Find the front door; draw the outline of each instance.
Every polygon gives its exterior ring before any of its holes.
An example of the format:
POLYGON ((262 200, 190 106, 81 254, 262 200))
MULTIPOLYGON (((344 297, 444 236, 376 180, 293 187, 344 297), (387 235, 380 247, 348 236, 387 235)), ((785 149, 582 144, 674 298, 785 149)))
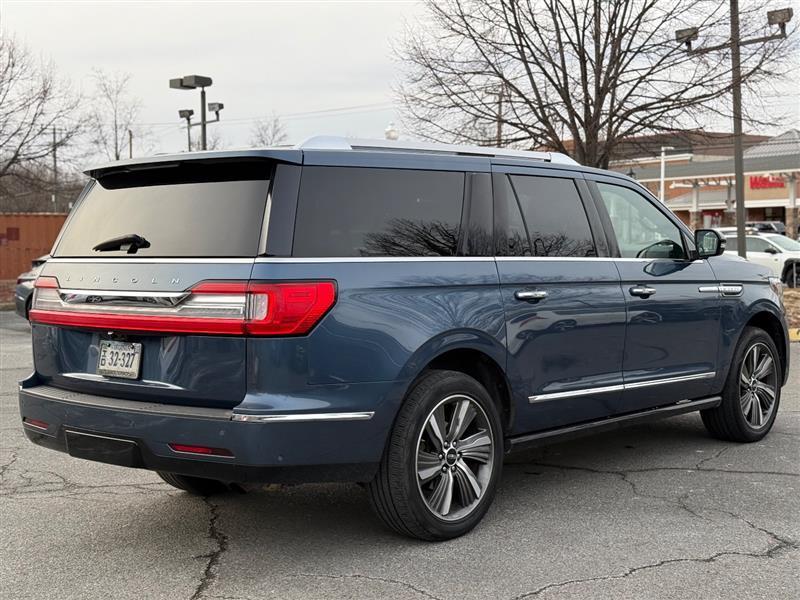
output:
POLYGON ((586 183, 567 172, 562 177, 552 176, 553 170, 542 171, 530 170, 494 173, 495 220, 497 264, 506 319, 509 376, 517 398, 517 411, 514 433, 522 433, 605 417, 616 412, 621 393, 625 314, 625 300, 621 292, 618 271, 608 254, 605 238, 596 240, 593 232, 600 227, 599 217, 588 193, 584 202, 579 191, 586 183))
POLYGON ((717 356, 720 333, 720 304, 716 278, 707 260, 689 260, 686 237, 663 206, 631 187, 614 183, 607 179, 589 183, 598 199, 598 209, 610 222, 611 234, 615 239, 619 256, 615 262, 627 304, 627 324, 623 370, 624 386, 620 412, 632 412, 707 395, 717 369, 717 356))

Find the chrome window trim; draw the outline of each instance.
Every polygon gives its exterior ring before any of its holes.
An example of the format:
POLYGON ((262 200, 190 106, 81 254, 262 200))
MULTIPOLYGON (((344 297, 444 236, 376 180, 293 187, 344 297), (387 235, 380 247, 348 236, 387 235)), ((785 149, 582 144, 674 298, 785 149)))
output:
POLYGON ((251 264, 256 260, 253 258, 216 258, 212 257, 204 258, 107 258, 103 257, 93 258, 73 258, 59 257, 48 259, 47 263, 82 264, 251 264))
POLYGON ((709 379, 716 376, 716 371, 643 381, 591 388, 586 388, 575 390, 529 396, 528 400, 530 404, 541 402, 603 393, 607 393, 667 384, 671 384, 704 379, 709 379))
POLYGON ((255 262, 260 264, 269 263, 286 263, 290 264, 311 263, 337 263, 344 262, 351 263, 374 262, 382 263, 389 262, 492 262, 496 259, 490 256, 480 257, 442 256, 430 257, 322 257, 318 258, 306 257, 263 257, 255 259, 255 262))
POLYGON ((258 415, 250 414, 234 413, 231 417, 231 421, 260 423, 271 422, 310 422, 333 421, 355 421, 370 420, 374 415, 374 411, 365 411, 363 412, 314 413, 296 414, 262 414, 258 415))

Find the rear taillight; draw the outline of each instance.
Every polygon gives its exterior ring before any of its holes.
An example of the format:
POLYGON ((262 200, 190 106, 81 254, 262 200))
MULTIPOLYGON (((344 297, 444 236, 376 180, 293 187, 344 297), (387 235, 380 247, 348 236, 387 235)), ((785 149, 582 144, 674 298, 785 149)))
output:
POLYGON ((143 292, 61 289, 54 277, 39 277, 36 282, 30 317, 31 322, 72 327, 117 330, 205 334, 270 336, 304 335, 310 331, 336 302, 336 284, 332 281, 273 282, 203 282, 184 292, 143 292))

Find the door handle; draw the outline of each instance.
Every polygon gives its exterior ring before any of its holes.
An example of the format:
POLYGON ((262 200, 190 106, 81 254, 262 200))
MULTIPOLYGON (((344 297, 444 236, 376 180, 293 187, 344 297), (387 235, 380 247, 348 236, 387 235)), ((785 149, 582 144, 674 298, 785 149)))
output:
POLYGON ((629 293, 633 296, 644 298, 648 298, 656 293, 656 289, 646 286, 638 285, 630 288, 629 293))
POLYGON ((517 290, 514 295, 517 300, 531 302, 537 302, 544 299, 548 296, 548 292, 543 290, 517 290))

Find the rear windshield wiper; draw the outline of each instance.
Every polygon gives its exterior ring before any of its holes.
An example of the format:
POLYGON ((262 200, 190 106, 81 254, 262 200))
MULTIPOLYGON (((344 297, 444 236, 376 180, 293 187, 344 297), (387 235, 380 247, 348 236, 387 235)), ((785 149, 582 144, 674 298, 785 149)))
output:
POLYGON ((136 234, 128 234, 107 240, 98 244, 93 247, 94 251, 104 252, 105 251, 119 250, 127 246, 127 254, 134 254, 141 248, 146 248, 150 247, 150 243, 143 237, 136 234))

